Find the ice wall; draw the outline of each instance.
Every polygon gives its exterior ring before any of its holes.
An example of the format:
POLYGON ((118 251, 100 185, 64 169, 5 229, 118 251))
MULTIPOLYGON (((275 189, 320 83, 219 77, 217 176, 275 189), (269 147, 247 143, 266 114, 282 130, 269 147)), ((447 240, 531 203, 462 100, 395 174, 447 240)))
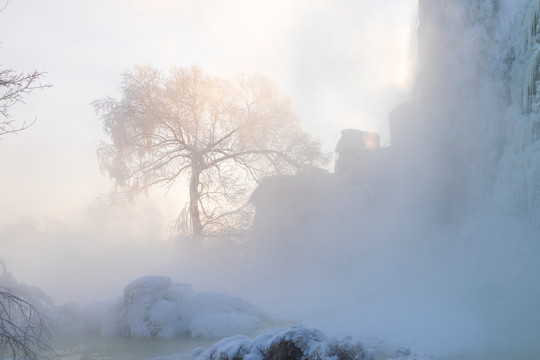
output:
POLYGON ((423 109, 429 109, 430 105, 437 104, 429 111, 440 115, 442 131, 433 130, 431 134, 442 136, 455 152, 453 159, 458 165, 471 200, 483 199, 482 205, 494 198, 505 211, 523 214, 536 225, 540 225, 540 163, 538 150, 540 135, 540 29, 539 24, 540 2, 535 0, 519 0, 449 1, 421 0, 419 4, 420 25, 418 30, 420 63, 417 96, 423 109), (496 178, 495 191, 491 188, 496 178))
POLYGON ((508 82, 511 95, 511 105, 505 114, 506 136, 505 150, 499 168, 497 200, 502 201, 502 206, 512 211, 521 213, 536 225, 540 226, 540 83, 540 28, 538 23, 540 16, 540 1, 520 1, 517 13, 511 28, 508 31, 509 37, 508 47, 512 62, 510 69, 508 82))

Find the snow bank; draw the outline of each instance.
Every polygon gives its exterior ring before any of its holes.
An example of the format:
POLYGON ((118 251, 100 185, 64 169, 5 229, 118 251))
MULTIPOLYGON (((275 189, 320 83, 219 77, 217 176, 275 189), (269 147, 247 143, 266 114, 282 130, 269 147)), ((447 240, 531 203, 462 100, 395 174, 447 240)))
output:
POLYGON ((224 293, 208 292, 195 293, 190 285, 173 282, 170 278, 158 276, 146 276, 132 282, 126 286, 123 296, 112 302, 92 305, 85 310, 85 320, 88 330, 108 336, 118 335, 133 338, 171 338, 184 335, 203 338, 220 338, 237 334, 250 334, 262 327, 268 317, 249 303, 239 298, 224 293))

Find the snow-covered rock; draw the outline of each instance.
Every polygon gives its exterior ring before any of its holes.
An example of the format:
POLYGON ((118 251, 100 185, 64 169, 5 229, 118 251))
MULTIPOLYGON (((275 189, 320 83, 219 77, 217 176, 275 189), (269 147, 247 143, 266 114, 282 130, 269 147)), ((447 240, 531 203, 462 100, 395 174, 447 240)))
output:
POLYGON ((117 335, 134 338, 171 338, 184 335, 203 338, 220 338, 237 334, 250 334, 263 326, 264 322, 269 317, 249 303, 239 298, 228 294, 212 292, 200 293, 195 293, 189 285, 178 283, 173 283, 169 277, 147 276, 138 279, 127 285, 121 298, 111 303, 94 305, 88 308, 86 312, 88 330, 101 333, 108 336, 117 335))
POLYGON ((192 354, 192 358, 199 360, 211 360, 218 359, 222 360, 235 359, 255 360, 278 359, 292 359, 347 360, 374 360, 374 354, 368 350, 359 342, 348 337, 342 338, 329 337, 320 331, 299 326, 288 329, 277 329, 272 332, 262 334, 253 340, 246 336, 239 335, 223 339, 207 350, 196 349, 192 354))
POLYGON ((121 335, 128 337, 140 338, 141 337, 168 337, 174 327, 174 323, 180 322, 180 315, 178 309, 173 303, 163 299, 167 293, 172 284, 172 279, 165 277, 161 277, 153 276, 151 277, 142 277, 128 284, 124 291, 122 306, 121 325, 121 335))

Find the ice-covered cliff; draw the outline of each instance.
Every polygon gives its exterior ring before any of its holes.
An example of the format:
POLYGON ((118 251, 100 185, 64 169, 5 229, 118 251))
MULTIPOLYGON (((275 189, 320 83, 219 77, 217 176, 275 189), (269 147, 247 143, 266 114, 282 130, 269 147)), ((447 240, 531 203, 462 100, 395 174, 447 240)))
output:
POLYGON ((376 161, 367 162, 362 170, 373 175, 363 184, 348 184, 338 179, 319 181, 301 181, 297 191, 290 188, 296 180, 283 179, 283 185, 261 186, 258 197, 272 199, 271 203, 260 204, 265 213, 255 220, 262 230, 254 240, 261 262, 274 266, 275 287, 290 284, 289 298, 296 298, 301 306, 290 306, 286 311, 306 314, 308 325, 340 334, 351 333, 388 339, 439 354, 477 351, 484 354, 501 352, 528 357, 540 351, 535 342, 534 329, 540 326, 540 313, 535 306, 540 300, 540 268, 536 260, 540 250, 540 0, 419 0, 417 80, 408 103, 397 107, 390 116, 392 143, 376 161), (294 199, 305 192, 322 194, 316 210, 298 212, 294 199), (279 214, 279 222, 264 214, 279 214))
POLYGON ((535 0, 517 0, 451 1, 423 0, 419 3, 419 72, 417 92, 414 94, 422 109, 430 112, 422 116, 430 131, 425 135, 437 137, 454 155, 448 156, 457 167, 469 200, 484 200, 478 205, 482 206, 493 199, 503 211, 522 214, 536 225, 540 225, 540 95, 540 28, 538 23, 540 15, 540 2, 535 0))

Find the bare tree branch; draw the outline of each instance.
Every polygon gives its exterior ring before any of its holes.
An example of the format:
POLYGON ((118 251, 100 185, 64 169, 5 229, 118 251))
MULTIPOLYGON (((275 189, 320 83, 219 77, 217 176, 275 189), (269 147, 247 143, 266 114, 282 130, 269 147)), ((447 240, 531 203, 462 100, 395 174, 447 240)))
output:
POLYGON ((6 69, 0 69, 0 136, 19 132, 26 129, 34 124, 36 120, 35 118, 30 122, 24 122, 18 125, 15 120, 11 119, 9 111, 11 107, 18 103, 24 103, 24 97, 34 90, 51 87, 51 85, 38 81, 47 73, 35 71, 30 73, 18 73, 12 70, 6 69))
POLYGON ((10 289, 0 286, 0 358, 15 358, 33 360, 41 359, 38 352, 51 350, 48 344, 51 336, 45 317, 34 305, 22 298, 12 293, 10 289))

